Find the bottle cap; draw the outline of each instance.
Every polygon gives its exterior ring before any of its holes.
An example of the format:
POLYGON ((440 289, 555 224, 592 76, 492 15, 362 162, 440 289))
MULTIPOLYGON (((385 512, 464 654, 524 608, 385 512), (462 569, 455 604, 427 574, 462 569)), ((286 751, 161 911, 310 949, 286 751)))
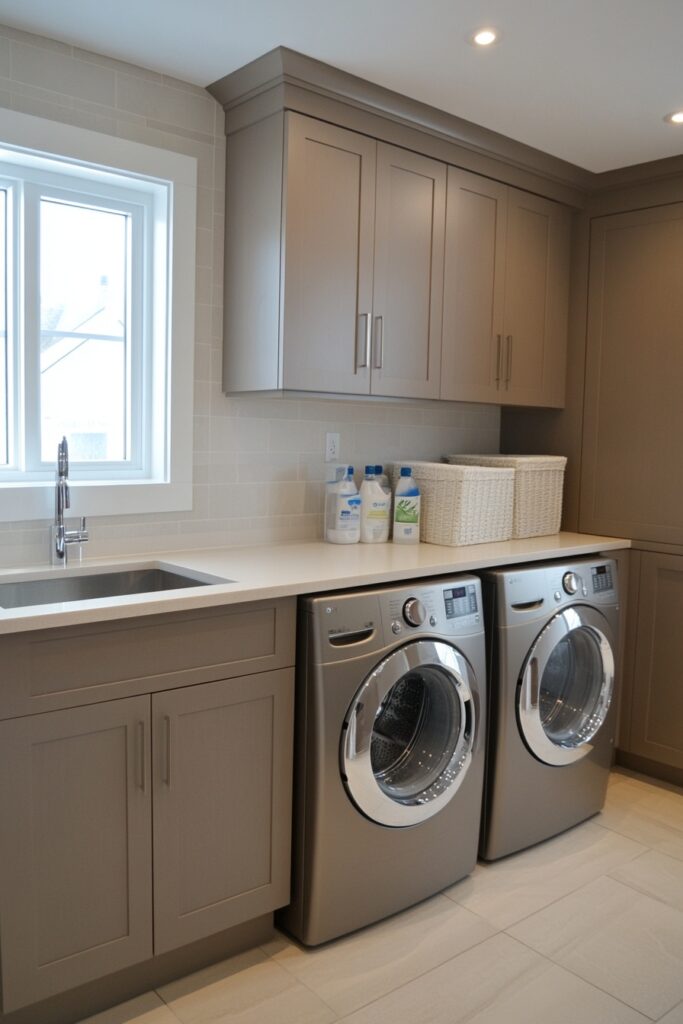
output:
POLYGON ((349 477, 353 477, 354 473, 354 467, 350 465, 348 467, 347 465, 347 470, 346 474, 347 478, 349 477))
POLYGON ((400 477, 408 477, 412 476, 412 468, 405 466, 400 468, 400 477))
POLYGON ((365 472, 366 476, 369 475, 374 475, 376 472, 377 467, 372 465, 366 465, 365 468, 365 472))
POLYGON ((381 475, 383 472, 383 466, 381 465, 375 465, 374 470, 376 475, 381 475))

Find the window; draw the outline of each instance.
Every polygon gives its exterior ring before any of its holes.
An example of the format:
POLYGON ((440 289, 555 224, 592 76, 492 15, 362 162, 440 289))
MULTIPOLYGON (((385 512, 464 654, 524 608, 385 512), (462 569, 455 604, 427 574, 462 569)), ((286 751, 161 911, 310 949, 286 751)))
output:
POLYGON ((164 511, 191 507, 191 454, 196 166, 192 158, 8 111, 0 111, 0 520, 50 517, 57 445, 63 434, 69 441, 72 511, 74 515, 120 512, 164 511))

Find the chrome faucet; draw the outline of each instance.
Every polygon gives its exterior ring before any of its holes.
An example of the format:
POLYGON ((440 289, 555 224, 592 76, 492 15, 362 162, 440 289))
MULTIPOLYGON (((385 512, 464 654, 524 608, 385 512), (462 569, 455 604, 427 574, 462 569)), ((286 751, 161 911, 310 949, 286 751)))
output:
POLYGON ((81 517, 79 529, 66 530, 64 519, 64 511, 70 508, 70 492, 68 480, 69 465, 67 440, 64 436, 58 446, 55 497, 55 521, 51 529, 51 548, 53 564, 67 565, 68 545, 79 544, 79 558, 81 553, 80 546, 89 539, 85 517, 81 517))

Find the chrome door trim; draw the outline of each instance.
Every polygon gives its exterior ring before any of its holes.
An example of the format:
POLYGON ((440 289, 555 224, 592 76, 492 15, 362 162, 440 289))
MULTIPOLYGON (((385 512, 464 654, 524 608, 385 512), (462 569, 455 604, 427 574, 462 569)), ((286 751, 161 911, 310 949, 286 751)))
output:
POLYGON ((572 764, 588 755, 593 748, 591 741, 605 722, 611 703, 614 684, 614 665, 613 642, 609 625, 601 614, 589 606, 580 605, 567 608, 553 616, 536 639, 524 662, 517 698, 518 721, 523 738, 533 754, 546 764, 560 766, 572 764), (602 666, 602 679, 598 701, 590 720, 590 729, 586 729, 576 744, 557 744, 545 733, 540 715, 540 682, 551 654, 562 639, 579 628, 587 629, 598 644, 602 666))
POLYGON ((476 718, 472 691, 475 684, 474 673, 465 657, 449 644, 437 641, 414 641, 385 657, 366 678, 354 697, 345 717, 340 747, 341 774, 350 797, 361 812, 377 823, 394 827, 404 827, 417 824, 440 812, 458 790, 470 766, 476 733, 476 718), (382 790, 375 777, 371 762, 371 742, 375 720, 384 699, 394 685, 407 673, 427 666, 434 666, 442 669, 454 688, 460 705, 461 725, 453 755, 437 781, 446 780, 445 786, 438 787, 436 782, 409 802, 396 801, 382 790))

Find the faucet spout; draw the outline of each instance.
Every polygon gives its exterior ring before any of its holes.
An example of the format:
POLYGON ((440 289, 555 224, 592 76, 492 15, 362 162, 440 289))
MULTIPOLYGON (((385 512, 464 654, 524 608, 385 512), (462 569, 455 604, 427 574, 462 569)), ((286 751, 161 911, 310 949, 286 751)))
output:
POLYGON ((64 517, 65 510, 70 509, 70 490, 68 482, 69 463, 67 438, 63 437, 58 446, 55 491, 55 521, 51 530, 52 542, 52 562, 66 566, 67 560, 68 545, 75 544, 81 545, 88 540, 89 536, 86 526, 85 516, 81 518, 80 529, 74 530, 67 530, 65 526, 64 517))

